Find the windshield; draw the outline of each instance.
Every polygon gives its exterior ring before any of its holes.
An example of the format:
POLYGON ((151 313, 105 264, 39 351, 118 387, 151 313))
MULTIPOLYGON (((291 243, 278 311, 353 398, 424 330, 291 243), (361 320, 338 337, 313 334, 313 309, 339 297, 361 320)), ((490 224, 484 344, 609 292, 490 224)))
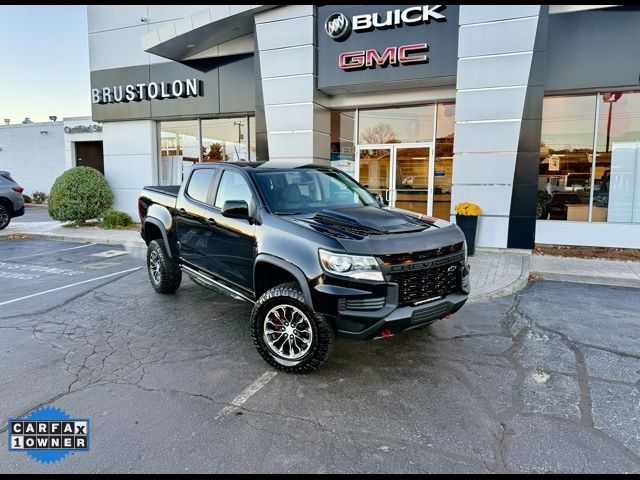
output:
POLYGON ((296 169, 297 170, 259 172, 255 174, 256 182, 269 208, 276 214, 291 214, 312 212, 327 208, 362 206, 372 205, 378 206, 377 201, 362 187, 341 172, 329 170, 313 169, 296 169))

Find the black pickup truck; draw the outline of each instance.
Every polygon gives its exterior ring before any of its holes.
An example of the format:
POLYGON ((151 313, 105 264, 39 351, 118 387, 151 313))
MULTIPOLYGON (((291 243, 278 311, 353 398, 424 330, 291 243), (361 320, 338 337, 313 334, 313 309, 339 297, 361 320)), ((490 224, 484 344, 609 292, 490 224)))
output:
POLYGON ((225 292, 254 305, 250 318, 251 337, 262 357, 273 366, 286 371, 302 373, 316 369, 329 356, 336 337, 364 340, 390 336, 403 330, 432 323, 460 309, 467 299, 470 287, 465 239, 460 229, 449 222, 399 209, 389 209, 347 174, 337 169, 315 165, 293 167, 275 163, 220 163, 197 164, 187 173, 181 187, 144 187, 138 202, 142 236, 148 246, 147 263, 151 285, 158 293, 169 294, 179 289, 183 272, 201 285, 225 292))

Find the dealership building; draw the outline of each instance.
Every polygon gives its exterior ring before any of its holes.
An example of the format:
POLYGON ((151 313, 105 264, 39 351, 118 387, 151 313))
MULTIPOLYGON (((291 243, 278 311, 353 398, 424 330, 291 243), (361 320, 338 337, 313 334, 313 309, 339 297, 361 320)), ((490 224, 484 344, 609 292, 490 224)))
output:
POLYGON ((640 6, 574 5, 284 5, 87 6, 90 55, 92 121, 102 124, 103 170, 115 194, 115 207, 136 216, 136 199, 143 185, 180 183, 185 168, 199 162, 277 160, 295 164, 314 163, 342 168, 393 206, 454 220, 456 203, 468 201, 481 206, 477 240, 478 246, 500 248, 532 248, 535 243, 630 247, 640 248, 640 6))

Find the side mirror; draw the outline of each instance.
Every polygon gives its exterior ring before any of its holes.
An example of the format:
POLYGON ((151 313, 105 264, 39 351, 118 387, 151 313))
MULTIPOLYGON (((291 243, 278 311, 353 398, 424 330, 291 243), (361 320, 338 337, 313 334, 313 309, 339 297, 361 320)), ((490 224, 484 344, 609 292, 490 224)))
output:
POLYGON ((247 202, 244 200, 229 200, 225 201, 221 212, 224 217, 232 218, 245 219, 249 219, 249 208, 247 202))

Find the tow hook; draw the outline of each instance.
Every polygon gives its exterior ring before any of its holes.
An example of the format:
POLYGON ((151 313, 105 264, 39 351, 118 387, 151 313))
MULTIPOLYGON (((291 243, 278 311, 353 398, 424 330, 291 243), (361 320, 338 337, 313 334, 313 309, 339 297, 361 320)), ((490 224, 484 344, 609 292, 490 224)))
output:
POLYGON ((394 334, 393 334, 389 328, 385 328, 381 330, 378 336, 373 339, 385 339, 393 337, 394 334))

